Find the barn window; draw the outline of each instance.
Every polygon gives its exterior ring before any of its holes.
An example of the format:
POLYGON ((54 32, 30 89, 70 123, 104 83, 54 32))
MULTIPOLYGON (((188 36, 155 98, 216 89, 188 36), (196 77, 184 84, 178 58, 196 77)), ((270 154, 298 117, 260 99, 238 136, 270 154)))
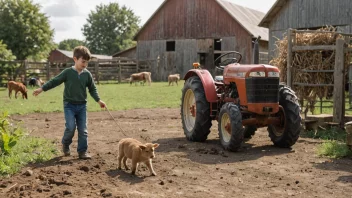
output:
POLYGON ((221 51, 221 43, 222 39, 214 39, 214 50, 221 51))
POLYGON ((167 41, 166 44, 166 51, 175 51, 175 41, 167 41))

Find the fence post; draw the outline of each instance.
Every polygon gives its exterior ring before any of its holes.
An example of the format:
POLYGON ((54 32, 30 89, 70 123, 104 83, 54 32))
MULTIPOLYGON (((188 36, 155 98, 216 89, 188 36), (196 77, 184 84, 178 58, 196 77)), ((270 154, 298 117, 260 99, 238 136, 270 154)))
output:
POLYGON ((49 81, 50 77, 50 62, 47 62, 46 65, 46 81, 49 81))
POLYGON ((99 79, 99 64, 98 59, 95 63, 95 75, 97 83, 98 84, 100 84, 99 79))
POLYGON ((349 97, 349 107, 351 110, 352 96, 352 65, 349 65, 349 71, 348 75, 349 73, 348 83, 349 87, 348 85, 349 91, 348 89, 349 97))
POLYGON ((333 117, 333 122, 338 123, 341 128, 345 127, 344 126, 345 105, 344 90, 344 47, 345 41, 342 39, 337 39, 336 44, 335 66, 334 71, 334 89, 333 94, 334 92, 333 100, 334 98, 333 117))
POLYGON ((26 84, 27 80, 27 75, 28 65, 28 61, 26 60, 24 60, 24 81, 26 84))
POLYGON ((291 28, 289 29, 288 30, 287 39, 288 41, 287 61, 287 86, 292 87, 292 70, 291 72, 292 68, 292 34, 293 32, 291 28))
POLYGON ((136 73, 139 73, 139 62, 136 58, 136 73))
POLYGON ((123 81, 121 79, 122 77, 122 70, 121 72, 122 68, 121 61, 119 57, 118 59, 118 63, 119 73, 119 77, 118 82, 119 84, 123 81))

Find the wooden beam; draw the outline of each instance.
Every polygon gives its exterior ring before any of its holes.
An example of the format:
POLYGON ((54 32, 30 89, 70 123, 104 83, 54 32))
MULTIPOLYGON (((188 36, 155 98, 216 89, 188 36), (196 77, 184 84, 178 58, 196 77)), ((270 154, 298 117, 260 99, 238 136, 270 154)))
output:
POLYGON ((317 87, 331 86, 332 87, 335 85, 333 84, 317 84, 303 83, 293 83, 293 85, 302 86, 317 87))
POLYGON ((295 30, 296 33, 327 33, 334 34, 338 34, 346 36, 352 36, 352 34, 345 33, 339 32, 329 31, 325 31, 309 30, 295 30))
POLYGON ((334 92, 333 96, 334 100, 333 117, 333 122, 339 123, 340 127, 344 127, 344 115, 345 113, 344 108, 345 104, 344 91, 343 84, 344 86, 344 47, 345 41, 342 39, 337 39, 336 44, 335 64, 334 81, 334 92))
POLYGON ((291 70, 293 57, 292 48, 293 47, 292 42, 292 34, 293 30, 292 29, 288 29, 287 40, 288 38, 288 46, 287 63, 287 85, 290 87, 292 87, 292 75, 291 70))
POLYGON ((294 52, 297 51, 315 50, 319 50, 326 51, 330 50, 332 51, 336 50, 336 46, 334 45, 318 45, 316 46, 294 46, 292 51, 294 52))
POLYGON ((299 70, 299 71, 307 73, 332 73, 335 71, 333 70, 310 70, 302 69, 304 70, 299 70))

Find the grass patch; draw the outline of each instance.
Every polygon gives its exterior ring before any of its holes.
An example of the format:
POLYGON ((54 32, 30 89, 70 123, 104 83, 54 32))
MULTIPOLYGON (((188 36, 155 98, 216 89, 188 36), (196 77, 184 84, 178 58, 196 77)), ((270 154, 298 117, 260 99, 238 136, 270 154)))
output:
POLYGON ((30 163, 39 163, 47 161, 53 158, 59 153, 54 144, 50 141, 45 139, 27 136, 23 136, 12 149, 8 155, 0 155, 0 176, 4 176, 13 174, 19 171, 21 168, 30 163))
POLYGON ((346 139, 346 133, 345 131, 338 128, 333 127, 326 130, 321 130, 319 129, 315 135, 315 132, 313 131, 306 131, 303 133, 301 133, 301 137, 308 138, 318 139, 327 140, 334 140, 344 142, 346 139))
POLYGON ((337 128, 334 127, 326 130, 318 130, 316 135, 314 131, 305 131, 307 132, 301 134, 301 137, 319 139, 326 141, 317 147, 317 152, 318 156, 323 156, 331 158, 341 158, 349 156, 351 156, 352 154, 345 142, 346 142, 346 133, 344 130, 337 128))
MULTIPOLYGON (((106 103, 109 110, 123 110, 143 108, 175 108, 180 106, 181 90, 183 86, 183 81, 179 81, 179 86, 168 86, 168 82, 153 82, 151 86, 145 86, 125 84, 111 84, 97 85, 98 92, 102 100, 106 103)), ((36 97, 32 96, 34 89, 29 87, 28 94, 28 100, 23 100, 20 96, 18 99, 14 99, 14 92, 12 99, 8 99, 8 90, 0 90, 0 109, 8 111, 11 114, 23 114, 49 112, 63 112, 63 92, 64 86, 63 84, 53 89, 42 93, 36 97)), ((88 111, 101 111, 99 105, 92 99, 88 92, 88 111)))
POLYGON ((324 156, 332 158, 340 158, 350 156, 352 155, 352 152, 351 152, 346 144, 346 143, 341 142, 337 141, 327 141, 318 146, 317 152, 319 156, 324 156))
POLYGON ((0 119, 0 176, 10 175, 18 172, 21 168, 29 163, 43 162, 51 159, 58 154, 56 147, 51 141, 40 138, 32 137, 26 135, 21 127, 16 125, 9 120, 7 112, 4 112, 0 119))

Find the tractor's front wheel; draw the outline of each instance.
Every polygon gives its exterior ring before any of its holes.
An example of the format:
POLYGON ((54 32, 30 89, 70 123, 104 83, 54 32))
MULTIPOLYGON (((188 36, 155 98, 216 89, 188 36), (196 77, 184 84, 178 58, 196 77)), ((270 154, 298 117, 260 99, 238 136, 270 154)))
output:
POLYGON ((232 151, 236 151, 241 148, 241 145, 243 141, 244 135, 244 131, 242 123, 242 116, 238 106, 232 103, 225 103, 227 104, 223 105, 220 111, 218 125, 219 135, 222 146, 227 150, 232 151))
POLYGON ((275 146, 287 148, 295 144, 299 137, 301 125, 300 107, 298 101, 298 99, 293 90, 286 86, 282 86, 279 90, 279 101, 280 109, 277 115, 281 118, 281 123, 278 125, 269 125, 268 127, 269 135, 271 139, 275 146))
POLYGON ((194 76, 188 79, 187 79, 182 90, 182 99, 181 110, 182 124, 186 138, 191 141, 201 142, 206 140, 211 128, 210 105, 206 98, 204 88, 202 82, 198 76, 194 76))

